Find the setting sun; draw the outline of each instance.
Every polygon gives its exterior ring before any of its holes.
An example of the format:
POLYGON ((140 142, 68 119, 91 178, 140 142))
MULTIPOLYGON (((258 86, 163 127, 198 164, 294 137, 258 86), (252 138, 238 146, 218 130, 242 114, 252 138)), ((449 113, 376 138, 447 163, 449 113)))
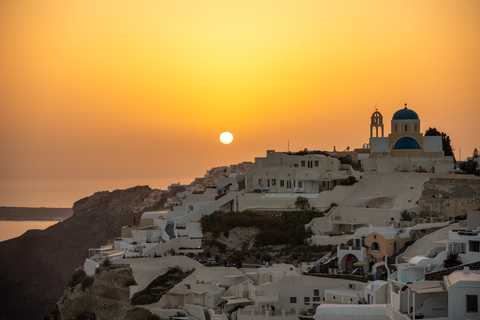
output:
POLYGON ((223 132, 220 136, 220 141, 224 144, 230 144, 233 140, 233 135, 229 132, 223 132))

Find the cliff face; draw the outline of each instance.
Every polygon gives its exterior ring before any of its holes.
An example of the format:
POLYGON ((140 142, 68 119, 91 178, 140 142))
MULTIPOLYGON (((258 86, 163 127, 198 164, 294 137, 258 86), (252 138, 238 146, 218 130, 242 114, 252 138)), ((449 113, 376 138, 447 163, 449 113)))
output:
POLYGON ((84 259, 88 257, 88 249, 106 244, 108 240, 120 236, 122 226, 139 222, 142 213, 147 210, 154 210, 162 207, 166 199, 166 195, 163 191, 151 189, 147 186, 140 186, 124 190, 116 190, 112 192, 99 192, 89 197, 79 200, 74 204, 72 217, 43 231, 37 230, 29 231, 20 237, 0 243, 0 255, 2 259, 0 266, 0 318, 11 319, 42 319, 51 311, 62 294, 75 269, 83 265, 84 259))
POLYGON ((422 195, 418 202, 421 213, 427 216, 436 216, 449 218, 453 218, 460 215, 465 215, 470 210, 477 210, 480 205, 480 178, 470 175, 463 175, 453 176, 449 175, 444 177, 440 176, 431 179, 425 183, 422 195))

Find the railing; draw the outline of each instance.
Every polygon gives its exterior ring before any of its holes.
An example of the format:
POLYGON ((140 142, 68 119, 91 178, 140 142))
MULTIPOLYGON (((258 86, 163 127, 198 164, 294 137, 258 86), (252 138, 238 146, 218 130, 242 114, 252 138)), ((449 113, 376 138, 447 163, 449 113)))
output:
POLYGON ((302 312, 295 310, 289 310, 291 311, 284 310, 280 310, 276 309, 275 311, 269 310, 258 310, 252 309, 248 310, 240 309, 236 312, 241 315, 245 315, 270 317, 277 317, 294 316, 298 315, 302 312))

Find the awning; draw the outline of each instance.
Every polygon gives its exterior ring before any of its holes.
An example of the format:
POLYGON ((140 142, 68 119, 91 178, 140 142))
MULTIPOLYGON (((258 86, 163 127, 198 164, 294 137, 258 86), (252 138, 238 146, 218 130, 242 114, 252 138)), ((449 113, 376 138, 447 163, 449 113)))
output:
POLYGON ((245 298, 234 298, 236 299, 231 299, 227 300, 226 306, 227 305, 237 304, 246 303, 252 303, 254 302, 249 299, 245 298))
POLYGON ((411 289, 414 292, 419 294, 428 293, 441 292, 445 292, 444 286, 443 286, 441 281, 427 281, 423 282, 415 282, 411 284, 407 284, 407 287, 411 289))
POLYGON ((359 262, 356 262, 352 265, 354 266, 358 266, 356 267, 361 266, 365 266, 369 264, 367 262, 363 262, 357 261, 359 262))

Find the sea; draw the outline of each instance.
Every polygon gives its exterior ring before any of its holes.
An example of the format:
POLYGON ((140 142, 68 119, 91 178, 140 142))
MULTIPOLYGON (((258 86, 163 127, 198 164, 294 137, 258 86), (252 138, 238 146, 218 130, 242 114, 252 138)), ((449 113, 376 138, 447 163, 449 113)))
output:
POLYGON ((71 208, 76 201, 100 191, 112 191, 118 189, 124 189, 132 187, 148 185, 152 188, 157 189, 167 190, 168 186, 174 183, 189 184, 195 179, 192 178, 164 178, 160 179, 78 179, 24 180, 0 180, 0 206, 17 207, 41 207, 64 208, 71 208))
MULTIPOLYGON (((39 207, 62 208, 71 208, 76 201, 100 191, 113 191, 117 189, 124 189, 137 186, 142 186, 147 185, 154 189, 158 189, 167 190, 168 186, 174 183, 189 184, 195 179, 189 178, 166 178, 164 179, 78 179, 74 180, 64 179, 36 180, 0 180, 0 206, 13 207, 39 207)), ((12 221, 0 220, 0 241, 4 241, 21 235, 31 229, 45 229, 59 221, 12 221)))
POLYGON ((0 242, 21 236, 24 233, 28 230, 36 229, 43 230, 59 222, 57 221, 12 221, 0 220, 0 242))

